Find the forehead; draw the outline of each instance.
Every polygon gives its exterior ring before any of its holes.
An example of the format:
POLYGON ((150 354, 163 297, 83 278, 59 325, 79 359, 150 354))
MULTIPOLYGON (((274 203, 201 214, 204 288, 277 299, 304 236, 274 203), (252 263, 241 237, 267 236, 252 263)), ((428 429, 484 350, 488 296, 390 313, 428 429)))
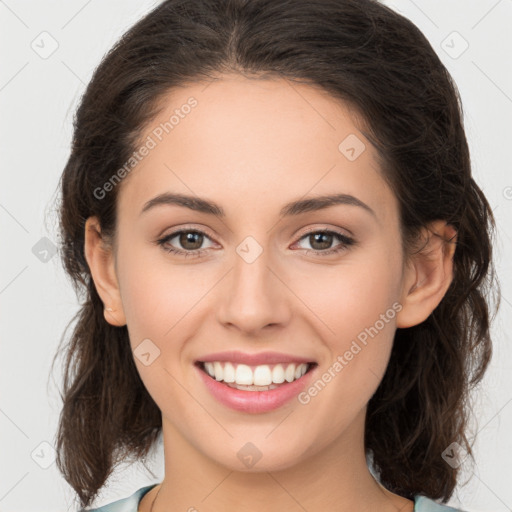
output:
POLYGON ((276 207, 305 195, 317 195, 337 192, 356 195, 383 216, 389 215, 395 199, 381 177, 374 148, 355 125, 354 116, 347 106, 318 88, 281 79, 256 79, 224 74, 218 80, 206 83, 195 83, 171 90, 160 102, 161 110, 144 128, 138 143, 151 146, 123 182, 119 200, 120 209, 125 204, 140 211, 146 201, 159 193, 172 191, 212 198, 228 203, 225 208, 229 216, 229 205, 252 210, 263 202, 276 202, 276 207))

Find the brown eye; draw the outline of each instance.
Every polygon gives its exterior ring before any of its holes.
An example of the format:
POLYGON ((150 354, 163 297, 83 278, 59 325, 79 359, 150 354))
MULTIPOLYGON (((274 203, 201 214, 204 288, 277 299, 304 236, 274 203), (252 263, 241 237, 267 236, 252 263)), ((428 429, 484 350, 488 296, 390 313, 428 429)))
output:
POLYGON ((181 232, 178 236, 178 240, 180 245, 185 249, 190 250, 196 250, 200 248, 203 242, 203 238, 204 238, 202 234, 198 232, 181 232))
POLYGON ((320 232, 322 233, 317 233, 309 235, 309 242, 313 249, 318 250, 323 250, 331 248, 331 245, 334 239, 333 235, 331 234, 320 232))
POLYGON ((340 233, 328 230, 318 230, 316 231, 312 231, 301 237, 300 241, 305 240, 309 243, 311 249, 306 248, 306 254, 312 252, 318 255, 323 256, 343 251, 348 249, 348 247, 355 244, 355 240, 340 233), (333 242, 337 240, 341 243, 332 247, 333 242))
POLYGON ((202 253, 207 251, 207 248, 201 248, 205 240, 206 239, 210 240, 210 237, 201 231, 193 230, 181 230, 172 233, 158 240, 157 242, 164 250, 168 252, 186 256, 200 256, 202 253), (173 243, 170 242, 176 239, 173 243))

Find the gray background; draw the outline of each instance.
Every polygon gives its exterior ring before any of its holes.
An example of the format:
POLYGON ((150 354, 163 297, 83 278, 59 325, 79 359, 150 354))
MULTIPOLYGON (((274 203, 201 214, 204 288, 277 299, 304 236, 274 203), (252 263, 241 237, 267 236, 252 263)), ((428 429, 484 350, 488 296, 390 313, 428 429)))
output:
MULTIPOLYGON (((0 394, 0 511, 73 510, 71 489, 56 469, 52 447, 61 405, 56 385, 61 385, 58 366, 47 389, 50 362, 67 324, 79 304, 53 250, 57 238, 55 208, 56 186, 69 152, 72 117, 79 98, 101 58, 123 32, 159 2, 144 0, 96 0, 38 1, 0 0, 0 35, 3 61, 0 68, 1 156, 0 223, 2 231, 0 289, 1 335, 0 394)), ((497 218, 499 238, 496 247, 496 262, 503 293, 502 306, 493 327, 495 351, 489 372, 475 396, 476 467, 462 463, 463 476, 450 504, 472 511, 512 511, 512 351, 509 334, 512 327, 512 281, 510 259, 512 252, 512 178, 511 167, 512 72, 510 67, 512 0, 432 1, 393 0, 386 3, 412 20, 425 34, 457 83, 463 100, 466 127, 476 179, 488 197, 497 218)), ((141 486, 160 481, 163 476, 162 445, 156 447, 152 466, 158 478, 154 479, 140 466, 121 466, 97 501, 96 506, 130 495, 141 486)))

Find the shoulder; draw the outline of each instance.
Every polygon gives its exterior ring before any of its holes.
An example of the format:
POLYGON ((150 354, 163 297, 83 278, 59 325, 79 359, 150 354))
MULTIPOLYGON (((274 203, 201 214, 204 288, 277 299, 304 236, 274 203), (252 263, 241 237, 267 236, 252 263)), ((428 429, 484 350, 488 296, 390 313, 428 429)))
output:
POLYGON ((416 495, 414 498, 415 507, 414 505, 414 512, 465 512, 460 509, 457 509, 446 505, 440 504, 424 496, 416 495))
MULTIPOLYGON (((92 509, 81 509, 80 512, 137 512, 138 506, 144 495, 158 484, 153 484, 139 489, 130 496, 116 501, 98 508, 92 509)), ((414 512, 465 512, 445 505, 439 504, 425 496, 417 495, 414 498, 414 512)))
POLYGON ((130 496, 105 505, 101 507, 92 509, 82 509, 78 512, 137 512, 138 506, 144 495, 148 492, 154 487, 159 484, 151 484, 153 485, 146 486, 139 489, 134 493, 130 496))

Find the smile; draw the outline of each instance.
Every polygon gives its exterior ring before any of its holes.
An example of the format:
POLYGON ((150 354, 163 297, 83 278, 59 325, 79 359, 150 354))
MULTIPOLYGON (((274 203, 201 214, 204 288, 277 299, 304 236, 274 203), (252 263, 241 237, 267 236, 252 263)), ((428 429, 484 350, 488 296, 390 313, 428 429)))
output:
POLYGON ((253 366, 229 362, 215 361, 203 362, 198 360, 195 364, 201 379, 210 393, 218 401, 224 405, 239 411, 249 413, 258 413, 270 411, 280 407, 299 394, 310 380, 315 369, 318 365, 314 363, 278 363, 253 366))
POLYGON ((213 378, 219 381, 231 384, 235 387, 238 385, 242 386, 263 387, 275 385, 269 389, 272 389, 285 382, 292 382, 298 379, 307 372, 313 363, 282 363, 271 365, 262 365, 252 366, 227 362, 216 361, 203 363, 205 371, 213 378))

